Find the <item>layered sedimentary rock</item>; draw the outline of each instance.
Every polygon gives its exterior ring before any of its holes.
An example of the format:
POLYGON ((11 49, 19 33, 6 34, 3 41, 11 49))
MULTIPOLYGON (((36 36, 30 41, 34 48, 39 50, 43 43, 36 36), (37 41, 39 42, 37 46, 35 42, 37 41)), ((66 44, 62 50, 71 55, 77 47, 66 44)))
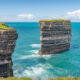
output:
POLYGON ((59 20, 42 20, 38 23, 40 23, 41 35, 41 39, 40 37, 41 43, 41 49, 39 51, 39 55, 52 54, 60 52, 66 50, 70 48, 71 33, 71 22, 69 20, 65 20, 61 19, 59 20))
POLYGON ((14 51, 15 45, 15 40, 16 40, 18 36, 15 29, 9 27, 3 23, 0 23, 0 77, 4 77, 13 76, 12 63, 12 61, 11 56, 14 51))

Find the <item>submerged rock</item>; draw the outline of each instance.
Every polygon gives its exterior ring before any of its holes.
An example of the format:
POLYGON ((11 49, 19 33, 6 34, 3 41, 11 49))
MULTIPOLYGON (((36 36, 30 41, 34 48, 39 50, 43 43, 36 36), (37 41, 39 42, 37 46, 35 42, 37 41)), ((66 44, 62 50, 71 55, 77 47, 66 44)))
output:
POLYGON ((18 35, 16 32, 16 30, 7 26, 6 24, 2 23, 0 23, 0 77, 4 77, 13 76, 12 63, 12 61, 11 56, 14 51, 15 45, 15 40, 17 39, 18 35))
POLYGON ((41 39, 40 37, 41 43, 41 49, 39 51, 39 55, 53 54, 56 53, 66 50, 70 48, 71 33, 71 22, 68 20, 58 19, 60 20, 42 20, 38 23, 40 23, 41 35, 41 39))

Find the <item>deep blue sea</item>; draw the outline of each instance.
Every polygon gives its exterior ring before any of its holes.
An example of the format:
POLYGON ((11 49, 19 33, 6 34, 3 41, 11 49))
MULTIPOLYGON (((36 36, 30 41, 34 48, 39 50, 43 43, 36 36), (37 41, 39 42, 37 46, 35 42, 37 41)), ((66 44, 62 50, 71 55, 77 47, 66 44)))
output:
POLYGON ((21 77, 39 78, 53 78, 65 76, 79 76, 80 78, 80 23, 76 22, 73 22, 71 27, 72 29, 72 33, 71 46, 69 50, 67 51, 56 54, 50 55, 46 55, 40 56, 38 55, 38 51, 40 48, 40 31, 39 24, 36 22, 7 22, 8 26, 14 27, 17 31, 18 35, 18 40, 17 38, 15 50, 12 56, 13 64, 13 66, 14 76, 21 77))

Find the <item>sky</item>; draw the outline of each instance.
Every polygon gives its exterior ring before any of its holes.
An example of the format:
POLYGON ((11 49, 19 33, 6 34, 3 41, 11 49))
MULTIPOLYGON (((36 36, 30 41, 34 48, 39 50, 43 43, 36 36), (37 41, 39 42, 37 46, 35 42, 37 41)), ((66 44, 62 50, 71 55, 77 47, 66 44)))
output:
POLYGON ((74 21, 79 22, 80 22, 80 0, 0 0, 0 22, 36 22, 40 20, 51 19, 71 19, 69 20, 76 22, 74 21))

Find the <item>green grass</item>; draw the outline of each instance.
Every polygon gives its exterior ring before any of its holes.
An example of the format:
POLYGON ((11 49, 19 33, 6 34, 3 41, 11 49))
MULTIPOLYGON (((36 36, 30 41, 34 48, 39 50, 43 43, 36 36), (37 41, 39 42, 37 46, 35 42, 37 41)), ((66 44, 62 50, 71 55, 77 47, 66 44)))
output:
POLYGON ((9 30, 15 30, 13 28, 9 27, 4 23, 0 23, 0 29, 9 30))
POLYGON ((72 78, 74 77, 62 77, 62 78, 50 79, 47 80, 80 80, 80 78, 78 77, 72 78))
POLYGON ((19 78, 13 77, 10 77, 6 78, 0 78, 0 80, 31 80, 33 79, 27 78, 19 78))
POLYGON ((65 22, 69 21, 71 20, 59 19, 55 19, 53 20, 40 20, 40 22, 58 22, 56 21, 65 22))
MULTIPOLYGON (((39 79, 35 79, 25 78, 21 78, 13 77, 9 77, 7 78, 0 78, 0 80, 37 80, 39 79)), ((47 80, 80 80, 80 77, 73 77, 75 78, 71 77, 61 77, 61 78, 49 79, 47 80)))

